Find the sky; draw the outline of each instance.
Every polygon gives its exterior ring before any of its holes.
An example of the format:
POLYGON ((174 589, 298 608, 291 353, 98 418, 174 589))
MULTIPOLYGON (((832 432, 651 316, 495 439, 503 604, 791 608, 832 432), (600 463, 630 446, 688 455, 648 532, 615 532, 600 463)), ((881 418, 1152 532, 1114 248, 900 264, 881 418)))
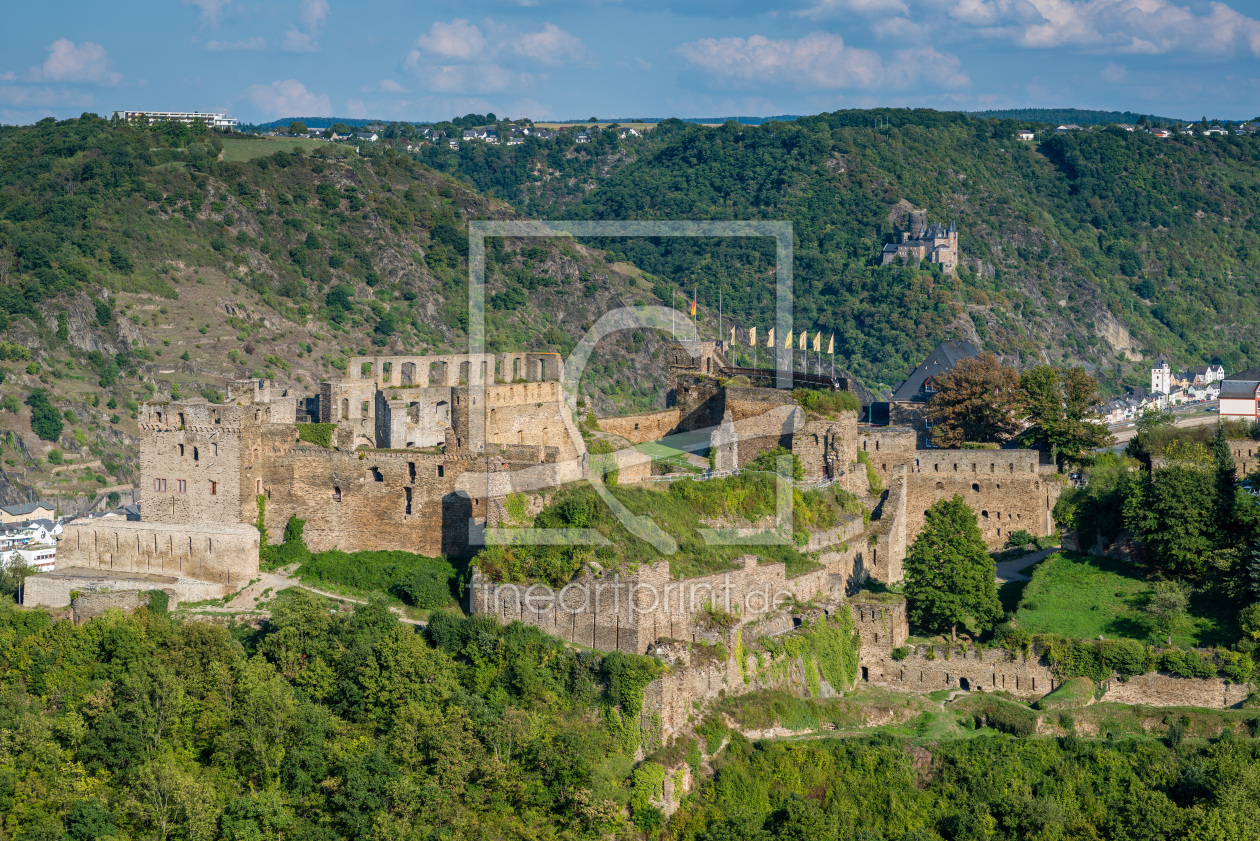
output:
POLYGON ((766 116, 885 106, 972 110, 1035 107, 1123 110, 1182 118, 1252 119, 1260 113, 1260 0, 823 0, 695 0, 667 3, 656 0, 136 0, 61 0, 9 5, 0 34, 0 124, 119 110, 224 110, 245 122, 326 115, 430 122, 471 112, 544 119, 766 116))

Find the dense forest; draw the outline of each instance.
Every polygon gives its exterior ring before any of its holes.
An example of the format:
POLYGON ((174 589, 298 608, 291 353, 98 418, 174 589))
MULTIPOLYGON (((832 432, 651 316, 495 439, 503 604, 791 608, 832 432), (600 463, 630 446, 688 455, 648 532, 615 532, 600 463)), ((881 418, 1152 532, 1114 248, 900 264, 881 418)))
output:
POLYGON ((0 606, 0 717, 0 801, 5 837, 53 841, 107 838, 214 839, 372 839, 595 838, 624 825, 622 810, 635 794, 631 771, 640 740, 637 715, 643 688, 658 672, 654 661, 629 655, 575 651, 531 628, 500 628, 492 619, 436 617, 424 632, 400 623, 382 603, 331 613, 325 600, 292 590, 274 604, 264 631, 172 620, 157 602, 127 618, 116 612, 79 627, 44 614, 0 606))

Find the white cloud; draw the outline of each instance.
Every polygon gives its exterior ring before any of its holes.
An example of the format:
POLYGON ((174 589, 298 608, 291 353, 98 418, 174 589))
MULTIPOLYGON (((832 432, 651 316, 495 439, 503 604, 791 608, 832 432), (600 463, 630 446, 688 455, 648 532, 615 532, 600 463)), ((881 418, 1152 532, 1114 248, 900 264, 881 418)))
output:
POLYGON ((409 91, 396 81, 391 79, 383 79, 376 83, 362 86, 361 90, 368 93, 377 92, 403 94, 409 91))
POLYGON ((808 8, 792 12, 792 16, 816 20, 850 15, 875 16, 883 16, 895 14, 908 15, 910 10, 904 0, 818 0, 808 8))
POLYGON ((301 8, 298 15, 298 22, 287 30, 280 46, 286 52, 316 52, 321 48, 315 37, 326 18, 330 15, 331 10, 327 0, 302 0, 301 8))
POLYGON ((423 80, 431 91, 447 93, 481 93, 525 89, 547 77, 530 71, 538 65, 553 66, 583 58, 588 52, 579 38, 551 23, 545 23, 540 30, 524 31, 486 19, 480 27, 461 17, 448 22, 438 21, 432 24, 428 32, 419 37, 404 61, 405 69, 423 80))
POLYGON ((327 0, 303 0, 302 8, 299 14, 299 19, 305 29, 312 32, 319 28, 329 15, 331 10, 327 0))
POLYGON ((86 82, 113 85, 121 82, 121 75, 110 70, 111 62, 104 48, 98 44, 86 41, 79 45, 62 37, 48 47, 48 56, 41 67, 31 69, 30 77, 38 81, 86 82))
POLYGON ((579 38, 551 23, 546 23, 541 31, 521 34, 506 42, 520 56, 534 60, 544 64, 555 65, 583 57, 586 51, 583 43, 579 38))
POLYGON ((11 81, 16 79, 16 74, 11 71, 3 73, 0 73, 0 81, 11 81))
POLYGON ((415 44, 419 49, 443 57, 459 59, 472 59, 482 56, 486 49, 486 41, 479 28, 467 20, 457 18, 448 23, 439 21, 433 23, 428 34, 421 36, 415 44))
POLYGON ((252 37, 236 41, 225 41, 209 40, 205 45, 207 50, 213 52, 248 51, 255 51, 265 49, 265 40, 261 37, 252 37))
POLYGON ((795 40, 773 40, 760 35, 743 38, 702 39, 681 45, 676 51, 688 64, 722 81, 769 86, 787 86, 818 89, 900 87, 922 80, 941 87, 960 87, 970 83, 956 56, 941 53, 932 48, 917 48, 898 51, 892 64, 886 65, 879 54, 870 50, 846 46, 839 36, 824 32, 815 32, 795 40))
POLYGON ((219 22, 225 8, 230 4, 231 0, 184 0, 184 4, 196 7, 199 11, 199 15, 202 23, 211 26, 216 26, 219 22))
POLYGON ((328 95, 318 95, 308 91, 304 85, 296 80, 290 79, 274 82, 269 85, 256 84, 247 89, 245 94, 261 112, 272 117, 294 117, 331 116, 331 104, 328 95))
POLYGON ((1009 39, 1028 48, 1076 47, 1103 52, 1162 54, 1176 51, 1199 52, 1226 57, 1240 51, 1260 57, 1260 21, 1243 15, 1220 1, 1197 6, 1181 5, 1171 0, 958 0, 948 13, 959 21, 980 28, 983 34, 1009 39))
POLYGON ((1109 62, 1101 73, 1101 78, 1112 83, 1120 83, 1127 77, 1127 70, 1126 65, 1109 62))

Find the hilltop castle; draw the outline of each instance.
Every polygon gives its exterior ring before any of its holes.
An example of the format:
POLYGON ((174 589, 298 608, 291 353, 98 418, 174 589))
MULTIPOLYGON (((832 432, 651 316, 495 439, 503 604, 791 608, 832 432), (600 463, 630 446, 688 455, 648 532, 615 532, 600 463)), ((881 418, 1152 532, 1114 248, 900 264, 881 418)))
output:
POLYGON ((897 263, 917 265, 926 257, 931 263, 939 264, 945 273, 955 274, 960 257, 957 226, 953 222, 947 227, 938 223, 927 223, 926 210, 910 210, 908 214, 908 228, 898 233, 899 241, 883 246, 881 266, 888 266, 897 263))

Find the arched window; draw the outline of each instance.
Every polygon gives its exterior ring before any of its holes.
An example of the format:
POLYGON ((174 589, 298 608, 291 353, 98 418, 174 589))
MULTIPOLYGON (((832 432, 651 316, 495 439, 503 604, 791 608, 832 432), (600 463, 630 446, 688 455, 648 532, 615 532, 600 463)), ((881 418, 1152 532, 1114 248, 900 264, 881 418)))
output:
POLYGON ((334 486, 332 493, 332 501, 335 502, 340 503, 342 500, 341 490, 339 486, 334 486))

